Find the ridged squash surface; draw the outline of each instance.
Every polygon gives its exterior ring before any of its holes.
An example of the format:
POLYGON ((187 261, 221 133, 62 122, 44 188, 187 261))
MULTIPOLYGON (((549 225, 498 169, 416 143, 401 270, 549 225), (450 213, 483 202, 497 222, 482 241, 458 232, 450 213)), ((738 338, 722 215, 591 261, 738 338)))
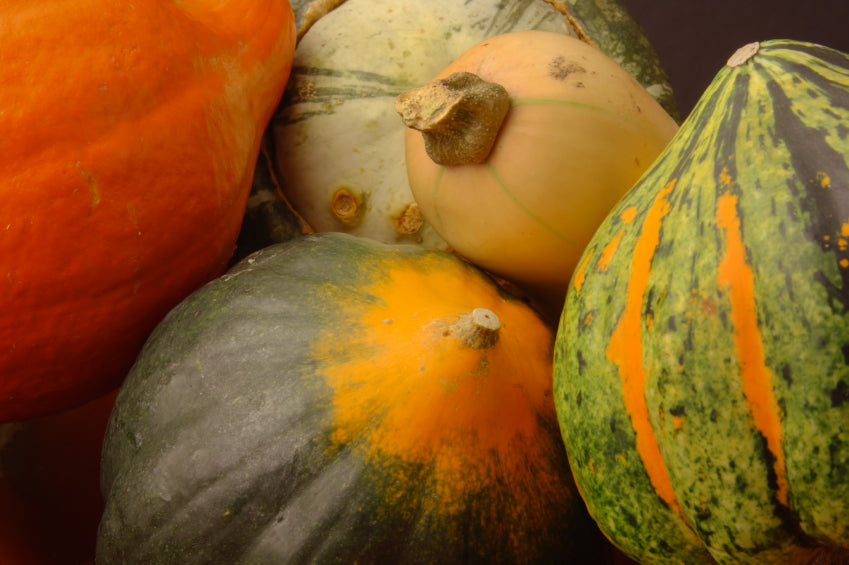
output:
POLYGON ((631 556, 643 563, 794 563, 808 561, 824 549, 849 547, 849 208, 849 56, 818 45, 773 39, 741 48, 718 74, 664 153, 613 210, 590 243, 571 282, 555 348, 555 400, 565 442, 580 491, 604 533, 631 556))

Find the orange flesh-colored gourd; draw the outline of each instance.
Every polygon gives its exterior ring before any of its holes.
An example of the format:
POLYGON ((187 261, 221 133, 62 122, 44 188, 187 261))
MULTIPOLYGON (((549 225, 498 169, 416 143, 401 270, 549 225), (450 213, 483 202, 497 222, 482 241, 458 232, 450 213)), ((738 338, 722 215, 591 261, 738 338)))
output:
POLYGON ((5 2, 0 8, 0 52, 6 54, 0 74, 0 226, 0 421, 26 418, 81 404, 118 385, 150 330, 168 310, 191 291, 223 271, 235 245, 263 130, 284 88, 294 49, 294 16, 285 0, 159 2, 150 0, 123 2, 53 0, 5 2))
POLYGON ((619 197, 632 186, 677 131, 677 124, 627 72, 599 51, 577 39, 553 33, 530 31, 498 35, 471 48, 435 78, 442 79, 457 71, 466 71, 506 88, 512 104, 489 156, 484 163, 447 166, 438 165, 427 155, 422 133, 409 127, 406 132, 406 158, 411 187, 425 217, 456 251, 483 267, 550 301, 558 314, 571 274, 590 238, 619 197))
MULTIPOLYGON (((368 291, 382 300, 379 306, 350 305, 351 327, 363 328, 343 338, 335 334, 345 323, 326 330, 317 341, 313 355, 322 367, 320 372, 333 390, 334 442, 340 446, 356 440, 362 455, 382 467, 384 461, 396 459, 408 464, 431 467, 432 511, 444 515, 456 514, 475 492, 484 492, 498 480, 537 493, 532 496, 517 496, 512 515, 499 518, 505 524, 533 522, 544 525, 553 499, 569 505, 572 495, 547 450, 562 448, 540 425, 541 419, 555 419, 551 385, 551 330, 523 303, 505 300, 493 286, 482 285, 480 278, 465 276, 456 270, 440 273, 439 265, 423 266, 427 274, 390 269, 388 279, 368 291), (497 343, 475 350, 457 337, 448 327, 457 317, 477 307, 489 309, 501 322, 497 343)), ((398 477, 399 489, 408 482, 398 477)), ((393 473, 401 473, 404 467, 393 467, 393 473)))

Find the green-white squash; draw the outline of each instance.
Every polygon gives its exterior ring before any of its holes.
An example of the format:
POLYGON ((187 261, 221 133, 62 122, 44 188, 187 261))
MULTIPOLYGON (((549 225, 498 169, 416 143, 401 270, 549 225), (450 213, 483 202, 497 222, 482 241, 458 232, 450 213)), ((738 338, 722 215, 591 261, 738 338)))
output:
POLYGON ((283 192, 297 211, 315 231, 342 231, 383 241, 416 243, 435 248, 447 248, 445 243, 423 219, 412 196, 404 163, 404 127, 393 107, 394 98, 403 91, 424 84, 475 43, 498 34, 527 29, 539 29, 579 36, 599 47, 627 69, 674 115, 675 111, 668 81, 656 54, 639 27, 616 1, 580 0, 565 4, 540 0, 522 0, 506 3, 500 0, 429 0, 425 2, 400 2, 396 0, 348 0, 317 19, 329 3, 293 3, 301 32, 289 87, 270 127, 275 167, 283 192))

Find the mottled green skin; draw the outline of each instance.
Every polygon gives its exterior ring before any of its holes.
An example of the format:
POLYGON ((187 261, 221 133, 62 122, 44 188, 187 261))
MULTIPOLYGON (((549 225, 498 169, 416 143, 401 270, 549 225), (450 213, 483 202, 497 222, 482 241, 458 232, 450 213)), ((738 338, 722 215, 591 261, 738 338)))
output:
MULTIPOLYGON (((153 564, 410 563, 518 563, 528 556, 510 552, 511 537, 523 534, 517 530, 500 538, 492 534, 521 495, 523 485, 503 484, 466 500, 463 509, 450 515, 425 510, 431 491, 431 467, 382 458, 377 465, 361 455, 357 437, 342 445, 333 442, 332 390, 325 380, 317 376, 319 362, 312 352, 320 332, 329 327, 345 328, 338 343, 330 344, 338 355, 345 355, 348 339, 361 331, 340 303, 380 303, 382 298, 360 290, 386 275, 386 266, 415 269, 422 258, 438 253, 411 246, 390 246, 341 234, 329 233, 297 239, 259 251, 179 304, 156 329, 120 391, 108 428, 103 451, 102 487, 106 503, 97 545, 97 564, 153 564)), ((545 531, 524 531, 538 541, 538 562, 547 563, 574 559, 581 564, 595 561, 581 553, 596 530, 580 504, 561 507, 540 500, 554 514, 545 531)), ((571 481, 554 414, 539 422, 551 439, 551 459, 568 487, 571 481)), ((450 254, 440 254, 447 262, 486 277, 450 254)))
POLYGON ((654 47, 643 29, 631 16, 618 0, 565 0, 566 8, 583 30, 599 48, 623 67, 643 85, 666 111, 679 122, 680 116, 667 73, 654 47))
POLYGON ((558 333, 555 354, 555 399, 562 432, 576 480, 595 519, 610 539, 643 563, 784 563, 807 558, 818 545, 849 545, 849 277, 845 240, 849 217, 849 56, 802 42, 770 41, 745 66, 722 68, 668 148, 610 214, 587 249, 580 291, 573 277, 558 333), (717 268, 725 253, 725 232, 716 225, 717 199, 727 191, 736 196, 743 243, 754 278, 757 319, 780 416, 789 487, 789 504, 779 503, 772 461, 763 436, 754 426, 742 389, 728 294, 718 280, 717 268), (606 357, 609 343, 624 309, 636 246, 647 213, 659 193, 672 181, 645 292, 641 296, 642 365, 646 375, 644 393, 651 425, 686 521, 657 496, 635 446, 635 432, 624 404, 619 368, 606 357), (605 271, 599 266, 603 248, 622 230, 623 236, 605 271), (637 213, 631 222, 621 219, 628 208, 637 213))
MULTIPOLYGON (((680 117, 666 71, 654 47, 643 30, 618 0, 566 0, 563 4, 576 25, 604 52, 619 63, 641 83, 676 120, 680 117)), ((512 0, 490 17, 487 11, 474 21, 464 22, 446 22, 446 29, 459 28, 466 25, 485 30, 488 36, 526 29, 543 29, 560 30, 573 29, 571 24, 559 10, 545 0, 512 0)), ((345 93, 339 91, 326 93, 331 100, 338 99, 340 95, 349 96, 397 95, 401 91, 393 92, 391 82, 394 77, 382 77, 390 83, 384 84, 370 76, 372 83, 366 80, 353 91, 345 93)), ((306 12, 313 0, 291 0, 297 28, 302 29, 306 12)), ((320 77, 333 69, 305 69, 294 68, 292 72, 320 77)), ((338 83, 350 87, 354 78, 345 76, 338 83)), ((421 85, 401 85, 408 88, 421 85)), ((290 103, 284 101, 284 107, 290 103)))

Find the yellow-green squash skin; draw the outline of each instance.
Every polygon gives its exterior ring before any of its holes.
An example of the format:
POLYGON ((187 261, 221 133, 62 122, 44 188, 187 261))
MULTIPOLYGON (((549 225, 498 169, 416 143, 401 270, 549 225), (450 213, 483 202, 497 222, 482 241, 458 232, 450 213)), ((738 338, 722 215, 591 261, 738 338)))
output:
POLYGON ((775 39, 741 48, 718 74, 666 150, 610 214, 586 250, 571 282, 555 346, 554 394, 561 430, 578 486, 601 530, 617 545, 641 563, 806 563, 824 551, 845 552, 849 545, 849 209, 849 56, 822 46, 775 39))

